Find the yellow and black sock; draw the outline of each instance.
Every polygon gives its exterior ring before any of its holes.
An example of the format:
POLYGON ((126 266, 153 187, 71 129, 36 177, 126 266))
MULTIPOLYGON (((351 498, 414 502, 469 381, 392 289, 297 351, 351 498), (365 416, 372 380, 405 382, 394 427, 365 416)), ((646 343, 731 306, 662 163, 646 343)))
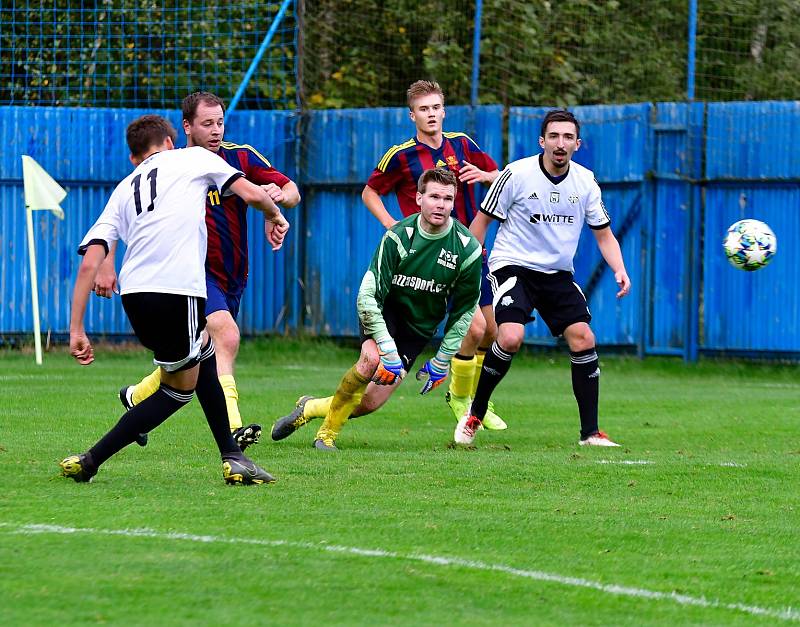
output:
POLYGON ((360 403, 370 379, 359 374, 354 365, 344 375, 333 397, 323 423, 316 435, 316 439, 335 439, 352 412, 360 403))
POLYGON ((451 378, 449 386, 449 391, 452 396, 463 398, 471 396, 472 390, 472 385, 474 377, 476 360, 475 356, 465 356, 460 353, 456 354, 451 362, 451 378))

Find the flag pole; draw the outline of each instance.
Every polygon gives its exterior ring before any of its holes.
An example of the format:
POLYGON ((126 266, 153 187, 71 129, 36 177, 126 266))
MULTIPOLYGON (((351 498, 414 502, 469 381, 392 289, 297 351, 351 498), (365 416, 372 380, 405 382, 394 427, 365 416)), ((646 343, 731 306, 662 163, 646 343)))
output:
POLYGON ((26 214, 31 284, 34 328, 35 351, 36 365, 42 365, 41 331, 40 326, 38 295, 38 287, 36 267, 36 259, 33 234, 32 209, 26 206, 26 214))

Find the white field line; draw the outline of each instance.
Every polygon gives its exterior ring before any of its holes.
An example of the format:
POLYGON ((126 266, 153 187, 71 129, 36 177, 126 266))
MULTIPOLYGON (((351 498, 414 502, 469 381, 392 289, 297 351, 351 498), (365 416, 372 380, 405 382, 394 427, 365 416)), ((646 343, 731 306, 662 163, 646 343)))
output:
POLYGON ((596 463, 601 464, 632 465, 645 465, 654 464, 654 461, 644 460, 611 460, 604 459, 600 460, 597 460, 596 463))
POLYGON ((660 601, 671 601, 680 605, 736 611, 752 615, 784 620, 800 622, 800 611, 792 608, 774 609, 735 603, 730 603, 671 592, 667 593, 639 588, 603 583, 586 579, 571 577, 539 571, 519 569, 508 566, 458 558, 420 554, 405 554, 377 549, 367 549, 321 543, 199 535, 174 532, 162 532, 146 529, 103 529, 66 527, 47 524, 17 524, 0 522, 0 528, 8 529, 10 533, 26 535, 45 534, 82 534, 183 541, 201 543, 213 543, 297 548, 359 556, 412 561, 435 565, 501 573, 522 578, 553 583, 565 586, 591 589, 614 595, 660 601))

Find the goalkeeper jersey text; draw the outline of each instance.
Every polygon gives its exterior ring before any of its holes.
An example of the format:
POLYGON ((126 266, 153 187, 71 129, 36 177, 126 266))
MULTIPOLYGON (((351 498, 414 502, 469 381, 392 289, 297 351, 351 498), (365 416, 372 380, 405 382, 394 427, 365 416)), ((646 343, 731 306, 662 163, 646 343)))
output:
POLYGON ((541 155, 521 159, 508 164, 491 186, 481 206, 482 212, 501 222, 489 260, 489 267, 493 271, 507 265, 519 265, 539 272, 574 271, 573 261, 584 222, 594 229, 601 229, 610 226, 610 219, 601 199, 601 192, 592 172, 579 164, 571 161, 566 175, 557 179, 545 171, 541 155))
POLYGON ((120 293, 154 292, 206 297, 205 270, 207 235, 205 218, 207 193, 210 185, 224 191, 243 173, 201 146, 182 149, 159 152, 149 157, 116 187, 101 215, 84 237, 78 252, 82 255, 90 244, 103 244, 107 250, 112 242, 122 239, 127 245, 119 277, 120 293))
POLYGON ((480 294, 481 262, 482 248, 465 226, 451 218, 449 227, 444 232, 432 235, 419 228, 419 213, 398 222, 385 233, 364 277, 358 295, 358 311, 361 322, 367 334, 377 341, 390 337, 382 313, 390 309, 395 317, 421 336, 431 337, 450 308, 440 351, 451 356, 455 354, 470 324, 480 294))

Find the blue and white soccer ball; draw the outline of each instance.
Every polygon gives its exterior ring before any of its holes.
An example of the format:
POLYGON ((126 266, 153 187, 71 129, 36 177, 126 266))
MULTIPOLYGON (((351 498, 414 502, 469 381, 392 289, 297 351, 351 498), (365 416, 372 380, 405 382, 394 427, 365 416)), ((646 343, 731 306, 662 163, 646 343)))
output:
POLYGON ((747 271, 755 271, 767 265, 774 257, 777 251, 777 240, 775 235, 768 225, 763 222, 752 219, 746 219, 735 222, 728 229, 723 244, 726 256, 731 264, 737 268, 747 271))

